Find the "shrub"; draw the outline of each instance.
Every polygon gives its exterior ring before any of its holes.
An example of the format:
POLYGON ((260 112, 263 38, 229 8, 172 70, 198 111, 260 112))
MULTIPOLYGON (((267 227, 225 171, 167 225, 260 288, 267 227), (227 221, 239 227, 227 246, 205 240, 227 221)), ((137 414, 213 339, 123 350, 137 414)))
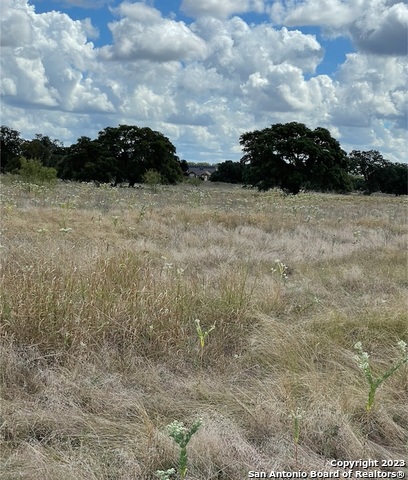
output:
POLYGON ((150 189, 154 192, 157 192, 158 188, 158 185, 162 183, 162 178, 161 174, 157 171, 153 169, 150 169, 146 171, 146 172, 143 176, 143 182, 148 185, 150 189))
POLYGON ((48 167, 43 166, 41 162, 38 159, 28 160, 21 156, 20 160, 21 166, 17 173, 23 180, 29 183, 52 183, 56 181, 57 177, 57 173, 56 169, 48 167))

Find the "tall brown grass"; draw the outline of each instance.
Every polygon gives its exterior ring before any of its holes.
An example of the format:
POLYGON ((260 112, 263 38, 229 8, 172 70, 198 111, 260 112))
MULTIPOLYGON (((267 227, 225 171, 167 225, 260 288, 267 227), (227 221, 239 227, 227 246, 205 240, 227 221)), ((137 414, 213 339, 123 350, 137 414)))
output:
POLYGON ((379 387, 375 406, 368 419, 364 407, 368 387, 354 359, 353 345, 360 340, 371 355, 373 371, 382 373, 398 354, 397 341, 408 341, 407 200, 402 198, 303 194, 293 197, 274 192, 261 193, 236 187, 216 185, 161 187, 156 193, 148 189, 115 189, 76 184, 60 184, 54 188, 30 186, 3 178, 1 216, 1 366, 0 477, 6 479, 155 479, 155 471, 177 466, 177 451, 163 428, 175 419, 188 423, 201 416, 204 424, 189 444, 189 479, 245 479, 250 471, 291 470, 328 470, 329 459, 392 459, 408 457, 408 368, 402 368, 379 387), (293 411, 302 410, 297 460, 294 455, 293 411), (199 319, 204 331, 216 324, 201 351, 194 320, 199 319), (275 273, 276 259, 288 266, 286 279, 275 273))

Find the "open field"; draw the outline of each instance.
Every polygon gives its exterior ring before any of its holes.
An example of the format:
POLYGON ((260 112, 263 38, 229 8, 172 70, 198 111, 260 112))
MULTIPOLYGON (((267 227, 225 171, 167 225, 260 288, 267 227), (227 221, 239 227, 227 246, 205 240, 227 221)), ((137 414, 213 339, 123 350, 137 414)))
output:
POLYGON ((286 197, 275 191, 263 193, 230 186, 215 185, 160 187, 156 193, 148 189, 115 189, 83 184, 59 184, 53 188, 4 181, 1 191, 1 354, 0 478, 4 480, 148 480, 157 478, 155 472, 177 466, 178 448, 165 432, 165 426, 177 419, 189 425, 199 417, 204 422, 188 446, 188 480, 239 480, 248 478, 248 471, 293 470, 334 470, 328 465, 331 459, 408 459, 408 366, 402 366, 378 388, 371 412, 365 410, 369 386, 355 359, 354 343, 361 341, 377 378, 402 357, 396 343, 408 340, 407 198, 302 194, 286 197), (201 350, 194 320, 199 319, 204 332, 214 325, 201 350))

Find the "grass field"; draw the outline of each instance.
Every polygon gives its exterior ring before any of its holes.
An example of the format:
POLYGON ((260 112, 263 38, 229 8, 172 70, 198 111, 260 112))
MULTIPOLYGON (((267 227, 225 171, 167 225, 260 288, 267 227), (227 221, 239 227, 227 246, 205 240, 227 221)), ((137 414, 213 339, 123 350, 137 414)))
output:
POLYGON ((1 216, 1 357, 0 478, 4 480, 125 480, 157 478, 155 471, 178 467, 178 447, 164 430, 175 419, 190 425, 200 417, 203 424, 188 444, 188 480, 242 480, 252 471, 335 471, 330 461, 363 459, 394 460, 408 458, 408 366, 403 365, 377 388, 373 409, 366 411, 369 384, 356 360, 354 345, 360 341, 369 355, 374 378, 380 377, 401 358, 398 341, 408 342, 407 198, 395 197, 313 194, 286 196, 274 191, 263 193, 238 187, 209 184, 160 187, 156 193, 148 188, 126 189, 80 184, 59 184, 54 188, 17 183, 3 178, 1 216), (197 318, 204 332, 215 326, 201 347, 196 328, 197 318))

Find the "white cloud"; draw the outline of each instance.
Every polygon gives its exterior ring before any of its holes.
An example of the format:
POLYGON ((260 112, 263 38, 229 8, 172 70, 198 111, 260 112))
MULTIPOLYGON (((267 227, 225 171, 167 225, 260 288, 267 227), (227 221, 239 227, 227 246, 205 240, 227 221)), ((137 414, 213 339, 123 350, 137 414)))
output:
POLYGON ((128 60, 147 59, 161 62, 179 60, 187 60, 202 59, 206 57, 207 51, 205 42, 191 31, 183 22, 177 22, 173 20, 162 18, 161 13, 157 10, 142 3, 133 3, 123 2, 114 12, 121 16, 121 20, 108 24, 114 39, 114 45, 105 47, 100 50, 102 58, 114 60, 128 60))
POLYGON ((306 80, 303 75, 301 69, 287 63, 283 63, 279 65, 271 67, 267 75, 262 77, 259 72, 252 74, 246 83, 241 86, 242 92, 247 103, 247 108, 251 111, 256 111, 258 115, 262 112, 265 118, 272 113, 283 112, 287 114, 299 112, 305 117, 314 116, 313 124, 318 123, 326 125, 328 120, 328 113, 336 101, 335 85, 329 77, 322 75, 306 80))
POLYGON ((221 1, 217 0, 183 0, 181 8, 185 13, 193 17, 197 18, 205 16, 222 19, 225 19, 234 14, 249 12, 253 12, 262 13, 264 10, 264 0, 225 0, 221 1))
POLYGON ((94 139, 100 130, 108 126, 112 125, 112 119, 109 119, 103 114, 99 116, 94 114, 91 116, 83 114, 70 115, 64 112, 54 109, 46 109, 24 108, 17 106, 3 103, 2 108, 2 117, 9 119, 3 123, 20 132, 21 132, 22 138, 31 139, 37 134, 47 135, 51 138, 58 139, 68 145, 75 141, 82 135, 86 135, 94 139))
POLYGON ((86 72, 92 69, 96 54, 92 43, 87 42, 86 32, 92 27, 89 22, 73 21, 68 15, 56 12, 35 14, 34 9, 21 1, 4 3, 2 14, 3 23, 10 24, 9 32, 15 34, 14 23, 23 19, 27 19, 23 26, 23 32, 28 32, 24 25, 30 24, 29 35, 26 33, 19 37, 10 36, 10 41, 3 47, 1 60, 2 66, 1 91, 6 97, 8 102, 29 106, 41 106, 45 108, 57 108, 70 111, 112 111, 113 107, 106 95, 86 72))
POLYGON ((308 0, 295 7, 293 10, 288 12, 285 19, 285 23, 288 25, 307 25, 328 26, 336 28, 342 27, 350 23, 354 19, 352 8, 350 8, 350 2, 348 4, 340 0, 308 0))
POLYGON ((11 0, 1 0, 0 40, 1 47, 16 47, 31 43, 32 36, 31 17, 34 8, 25 6, 26 2, 14 2, 11 0))
POLYGON ((271 25, 263 24, 255 26, 250 26, 240 18, 234 17, 230 20, 224 21, 208 18, 200 19, 195 23, 193 28, 200 36, 206 40, 211 52, 205 62, 206 67, 216 66, 217 71, 225 75, 238 75, 241 80, 247 79, 250 74, 258 71, 262 73, 267 72, 270 67, 285 62, 313 73, 323 56, 323 49, 313 35, 305 35, 299 31, 289 31, 284 27, 279 30, 274 29, 271 25))
POLYGON ((337 77, 339 84, 337 89, 339 101, 337 107, 333 110, 334 122, 341 125, 369 126, 373 119, 387 119, 397 125, 403 125, 407 121, 406 80, 408 73, 407 62, 395 57, 376 57, 371 55, 355 54, 349 54, 346 61, 341 67, 337 77))
POLYGON ((174 102, 171 96, 156 93, 146 85, 139 85, 134 90, 132 94, 127 96, 125 102, 122 103, 121 110, 135 115, 137 118, 150 121, 159 121, 171 112, 175 110, 174 102))
POLYGON ((378 2, 377 9, 368 9, 366 13, 352 23, 350 30, 353 40, 358 48, 367 52, 388 55, 406 55, 408 43, 408 5, 402 2, 391 5, 382 2, 378 2))
POLYGON ((92 25, 92 22, 90 18, 86 18, 82 21, 81 21, 84 32, 89 39, 95 39, 99 38, 99 30, 92 25))
POLYGON ((221 92, 229 88, 230 82, 218 72, 216 67, 207 67, 202 64, 192 63, 193 64, 186 65, 184 69, 180 70, 177 79, 177 84, 183 95, 187 94, 196 97, 203 94, 206 98, 209 95, 217 95, 217 92, 221 92))
POLYGON ((374 149, 380 151, 385 158, 391 161, 398 162, 406 162, 408 152, 406 136, 396 136, 394 128, 382 120, 374 120, 371 124, 369 128, 362 128, 351 126, 345 126, 341 129, 342 135, 340 139, 342 144, 342 148, 349 152, 354 149, 366 151, 374 149))
POLYGON ((278 23, 284 23, 289 26, 321 26, 328 35, 349 35, 357 48, 370 53, 388 55, 407 55, 408 6, 406 1, 390 0, 303 0, 299 1, 287 0, 281 0, 272 5, 269 10, 272 19, 278 23))

